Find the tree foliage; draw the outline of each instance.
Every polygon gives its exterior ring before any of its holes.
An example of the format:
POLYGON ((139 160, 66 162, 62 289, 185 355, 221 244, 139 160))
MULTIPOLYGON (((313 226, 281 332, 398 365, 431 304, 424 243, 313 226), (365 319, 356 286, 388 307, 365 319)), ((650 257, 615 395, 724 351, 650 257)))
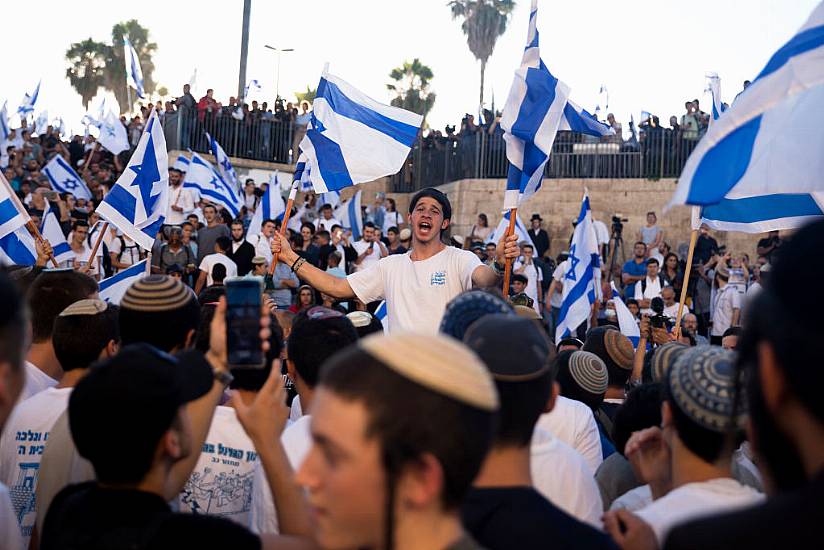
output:
POLYGON ((432 69, 416 58, 411 61, 405 61, 401 66, 394 69, 390 72, 389 76, 394 82, 386 85, 388 89, 395 92, 396 96, 391 101, 391 105, 415 112, 425 117, 433 107, 437 95, 429 90, 429 85, 433 77, 432 69))
POLYGON ((72 86, 81 97, 84 107, 88 110, 89 103, 97 93, 99 88, 105 84, 106 45, 90 39, 71 44, 66 53, 66 58, 69 64, 66 75, 72 86))
POLYGON ((305 92, 295 92, 295 95, 299 104, 305 101, 309 102, 310 104, 314 102, 316 95, 317 90, 307 85, 305 92))

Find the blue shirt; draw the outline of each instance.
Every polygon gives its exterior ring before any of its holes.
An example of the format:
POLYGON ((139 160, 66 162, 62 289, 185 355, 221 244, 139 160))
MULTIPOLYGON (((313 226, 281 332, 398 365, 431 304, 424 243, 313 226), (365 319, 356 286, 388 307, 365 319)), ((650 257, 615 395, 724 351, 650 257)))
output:
MULTIPOLYGON (((646 262, 637 263, 633 260, 629 260, 623 265, 622 272, 632 276, 639 277, 647 274, 646 262)), ((638 283, 633 283, 626 286, 624 293, 624 298, 635 298, 635 285, 638 283)))

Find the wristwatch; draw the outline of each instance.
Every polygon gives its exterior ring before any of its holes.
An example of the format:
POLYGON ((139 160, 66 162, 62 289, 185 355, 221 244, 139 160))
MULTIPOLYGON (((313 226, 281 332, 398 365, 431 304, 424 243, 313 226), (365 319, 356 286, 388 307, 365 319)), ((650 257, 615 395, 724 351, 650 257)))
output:
POLYGON ((214 378, 219 382, 225 387, 227 387, 231 384, 234 379, 233 375, 227 370, 214 368, 213 371, 214 378))

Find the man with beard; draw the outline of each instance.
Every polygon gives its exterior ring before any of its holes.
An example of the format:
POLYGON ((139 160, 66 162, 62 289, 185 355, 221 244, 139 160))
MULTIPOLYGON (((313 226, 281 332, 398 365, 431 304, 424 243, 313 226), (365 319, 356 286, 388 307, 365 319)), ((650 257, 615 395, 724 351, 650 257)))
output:
MULTIPOLYGON (((342 279, 315 268, 292 250, 285 236, 281 235, 273 242, 272 251, 303 280, 319 291, 338 299, 358 298, 363 303, 386 299, 389 324, 392 330, 415 331, 436 334, 447 303, 460 293, 473 287, 492 287, 498 284, 504 269, 503 263, 496 263, 492 268, 483 264, 473 252, 447 246, 442 240, 442 233, 450 226, 452 211, 451 204, 445 194, 434 188, 427 188, 418 192, 411 200, 409 210, 409 224, 412 230, 412 250, 406 254, 390 255, 379 260, 369 267, 342 279)), ((497 243, 497 256, 500 260, 518 257, 517 234, 502 239, 497 243)))
POLYGON ((183 172, 176 168, 169 167, 169 182, 170 186, 169 195, 169 206, 166 214, 165 223, 169 225, 181 225, 185 220, 185 216, 190 213, 195 209, 195 202, 191 190, 183 187, 183 172))
POLYGON ((244 229, 243 222, 239 219, 232 222, 231 227, 231 236, 232 240, 231 249, 227 251, 227 256, 234 261, 237 265, 238 276, 243 276, 248 274, 253 268, 252 261, 256 254, 255 247, 250 243, 245 240, 244 229))

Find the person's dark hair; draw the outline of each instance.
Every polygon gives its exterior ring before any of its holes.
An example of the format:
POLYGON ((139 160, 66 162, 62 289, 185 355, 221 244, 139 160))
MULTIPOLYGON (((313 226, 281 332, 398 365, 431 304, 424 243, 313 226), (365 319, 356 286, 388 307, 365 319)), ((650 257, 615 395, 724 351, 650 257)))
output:
POLYGON ((611 435, 617 451, 623 456, 626 444, 632 433, 654 426, 661 426, 661 401, 662 385, 658 383, 649 383, 635 388, 629 392, 624 402, 616 411, 613 421, 611 435))
POLYGON ((376 227, 376 226, 373 222, 369 221, 368 221, 363 224, 364 229, 366 228, 370 228, 375 229, 376 227))
POLYGON ((351 346, 331 359, 324 367, 319 384, 346 401, 363 403, 368 415, 365 437, 377 440, 380 446, 387 480, 387 503, 393 503, 395 481, 405 465, 417 461, 424 454, 432 454, 438 461, 443 471, 444 486, 441 501, 446 509, 451 510, 459 507, 478 472, 493 439, 495 414, 466 405, 427 389, 402 376, 359 347, 351 346))
POLYGON ((495 446, 505 446, 524 447, 529 445, 533 435, 534 429, 539 417, 544 413, 552 391, 555 371, 548 367, 540 377, 528 381, 514 382, 495 380, 500 402, 497 427, 494 442, 495 446))
POLYGON ((524 284, 528 284, 528 279, 525 275, 519 274, 513 274, 511 278, 512 282, 520 282, 524 284))
POLYGON ((119 307, 115 305, 109 304, 106 310, 95 315, 69 316, 59 316, 55 319, 52 339, 55 355, 63 371, 86 368, 99 359, 100 354, 110 341, 119 342, 120 338, 118 321, 119 307))
POLYGON ((316 231, 315 225, 309 222, 303 222, 301 226, 301 230, 305 227, 309 229, 312 235, 314 235, 316 231))
POLYGON ((216 263, 212 268, 211 276, 214 284, 222 284, 227 274, 226 266, 220 263, 216 263))
POLYGON ((642 241, 638 241, 634 243, 633 248, 636 246, 641 245, 645 247, 643 248, 647 248, 647 244, 642 241))
POLYGON ((399 228, 396 226, 392 226, 387 229, 387 234, 390 233, 399 234, 400 232, 399 228))
POLYGON ((231 223, 232 226, 238 225, 242 227, 245 225, 241 219, 234 219, 231 223))
POLYGON ((301 378, 308 386, 313 387, 317 385, 322 365, 333 355, 349 345, 357 341, 358 337, 356 330, 349 319, 342 315, 330 316, 323 318, 314 318, 308 314, 317 308, 310 308, 297 314, 293 322, 291 332, 287 343, 288 359, 294 366, 301 378))
POLYGON ((276 220, 268 218, 266 219, 264 219, 261 223, 261 228, 263 228, 267 223, 271 223, 275 225, 277 225, 277 224, 276 220))
POLYGON ((421 190, 415 194, 410 202, 409 211, 410 215, 413 212, 418 202, 425 197, 429 197, 437 201, 441 207, 443 216, 445 220, 451 220, 452 212, 451 204, 447 196, 447 195, 435 188, 430 187, 421 190))
POLYGON ((484 213, 480 213, 479 215, 478 213, 478 218, 483 221, 484 225, 484 227, 488 227, 488 218, 486 214, 484 213))
POLYGON ((34 343, 44 342, 51 337, 55 318, 68 306, 80 300, 88 298, 98 291, 98 286, 95 280, 83 273, 67 270, 43 271, 34 281, 29 288, 27 298, 29 309, 31 313, 32 333, 32 339, 34 343))
POLYGON ((522 246, 523 250, 524 249, 528 248, 534 251, 534 246, 530 243, 524 243, 522 246))
POLYGON ((639 307, 638 301, 633 298, 629 298, 626 300, 626 304, 627 306, 631 305, 635 305, 637 307, 639 307))
POLYGON ((663 400, 669 404, 672 412, 673 423, 680 439, 687 449, 705 461, 711 463, 717 460, 728 445, 728 434, 710 430, 699 425, 680 409, 672 394, 669 384, 664 384, 662 388, 663 400))
POLYGON ((397 208, 397 207, 395 199, 388 197, 385 200, 390 203, 392 208, 390 211, 391 212, 396 212, 397 208))
POLYGON ((329 232, 329 231, 324 230, 320 230, 314 235, 320 238, 324 238, 328 240, 331 240, 331 236, 329 232))
POLYGON ((737 326, 733 326, 726 329, 722 336, 722 339, 729 336, 734 336, 739 337, 742 335, 743 331, 742 327, 737 326))
POLYGON ((326 210, 332 210, 332 205, 328 203, 326 203, 322 205, 320 209, 321 211, 326 210))
POLYGON ((210 208, 214 210, 217 215, 217 213, 218 211, 215 205, 211 204, 205 204, 202 208, 202 210, 205 214, 206 209, 210 208))
POLYGON ((72 225, 72 230, 74 230, 78 228, 79 227, 84 227, 88 228, 89 226, 88 222, 84 220, 80 219, 77 219, 72 225))
POLYGON ((299 233, 293 233, 289 238, 290 242, 293 247, 298 249, 302 248, 304 241, 303 236, 299 233))
POLYGON ((9 362, 15 371, 19 371, 22 367, 26 351, 26 343, 27 317, 25 304, 20 293, 6 274, 0 271, 0 303, 4 304, 0 311, 0 360, 9 362))
POLYGON ((223 252, 229 252, 231 249, 231 238, 224 236, 219 236, 215 242, 223 252))
MULTIPOLYGON (((678 262, 678 255, 672 252, 668 252, 670 253, 667 253, 664 259, 663 266, 661 267, 665 267, 670 257, 674 257, 676 258, 676 262, 678 262)), ((676 271, 678 268, 678 264, 676 264, 676 271)))

